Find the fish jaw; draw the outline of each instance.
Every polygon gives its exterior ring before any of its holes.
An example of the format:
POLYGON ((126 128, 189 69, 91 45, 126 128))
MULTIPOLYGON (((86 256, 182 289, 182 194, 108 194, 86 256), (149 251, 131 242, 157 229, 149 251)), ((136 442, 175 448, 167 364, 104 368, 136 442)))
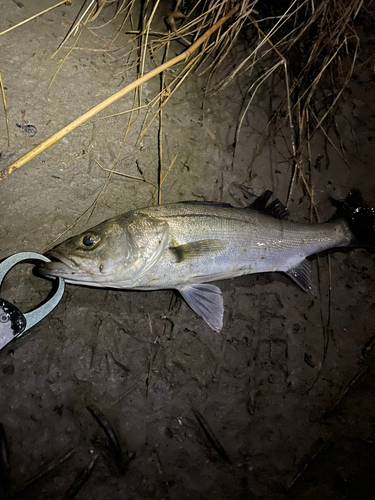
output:
POLYGON ((98 287, 122 288, 118 285, 116 273, 106 273, 99 259, 95 258, 82 258, 76 255, 68 257, 63 246, 61 253, 58 246, 45 254, 52 262, 38 264, 36 268, 36 272, 44 277, 51 278, 63 278, 66 282, 71 284, 98 287))
POLYGON ((52 261, 47 263, 45 262, 38 264, 36 269, 38 273, 45 277, 52 278, 56 278, 60 277, 70 282, 83 281, 90 283, 92 280, 92 274, 87 272, 82 272, 78 263, 73 260, 68 258, 57 251, 52 250, 44 254, 52 261))

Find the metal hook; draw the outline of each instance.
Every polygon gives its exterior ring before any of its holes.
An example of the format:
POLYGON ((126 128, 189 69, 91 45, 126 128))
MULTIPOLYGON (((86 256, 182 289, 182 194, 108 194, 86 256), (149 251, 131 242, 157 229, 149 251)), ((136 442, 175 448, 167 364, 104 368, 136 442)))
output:
MULTIPOLYGON (((63 278, 58 278, 58 288, 52 297, 45 303, 41 306, 30 312, 23 314, 13 305, 2 299, 0 305, 0 312, 2 315, 0 318, 0 350, 14 338, 18 337, 33 327, 51 312, 59 302, 63 296, 65 284, 63 278), (12 317, 17 324, 12 324, 12 317)), ((29 260, 35 260, 39 261, 50 262, 50 259, 43 255, 32 252, 21 252, 11 256, 0 263, 0 287, 7 273, 16 265, 21 262, 29 260)))

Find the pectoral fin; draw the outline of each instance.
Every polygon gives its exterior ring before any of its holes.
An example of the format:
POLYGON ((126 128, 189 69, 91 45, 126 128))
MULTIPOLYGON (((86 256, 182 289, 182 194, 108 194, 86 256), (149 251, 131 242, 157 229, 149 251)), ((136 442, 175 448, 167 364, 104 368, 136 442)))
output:
POLYGON ((170 250, 173 254, 175 258, 177 263, 179 263, 195 258, 199 257, 203 257, 227 249, 228 242, 216 239, 207 240, 201 240, 189 243, 182 245, 170 247, 170 250))
POLYGON ((314 294, 316 293, 316 289, 312 282, 311 273, 311 266, 310 261, 304 260, 298 264, 298 265, 291 269, 286 272, 304 291, 314 294))
POLYGON ((215 331, 220 332, 223 325, 223 316, 224 312, 223 305, 223 298, 220 289, 214 285, 204 284, 196 284, 192 285, 187 285, 179 287, 178 290, 191 308, 200 316, 204 319, 209 326, 215 331))

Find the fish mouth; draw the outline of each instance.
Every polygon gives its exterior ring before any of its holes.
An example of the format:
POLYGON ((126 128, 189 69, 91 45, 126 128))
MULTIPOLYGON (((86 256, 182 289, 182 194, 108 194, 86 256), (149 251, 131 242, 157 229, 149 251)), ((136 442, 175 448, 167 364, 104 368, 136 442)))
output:
POLYGON ((44 255, 49 258, 52 262, 45 262, 41 263, 36 266, 36 272, 44 277, 50 277, 54 278, 58 277, 69 278, 79 273, 79 269, 77 264, 72 260, 62 255, 55 251, 51 250, 44 255))

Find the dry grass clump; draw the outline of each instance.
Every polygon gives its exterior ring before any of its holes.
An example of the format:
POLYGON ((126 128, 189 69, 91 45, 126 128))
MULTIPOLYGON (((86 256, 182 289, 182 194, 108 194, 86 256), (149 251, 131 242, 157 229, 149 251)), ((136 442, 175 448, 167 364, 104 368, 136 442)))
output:
MULTIPOLYGON (((289 131, 286 138, 290 151, 289 160, 293 165, 288 201, 297 179, 301 180, 305 190, 311 195, 309 185, 309 172, 312 163, 310 149, 311 139, 319 129, 330 142, 328 131, 332 127, 337 103, 352 74, 359 48, 359 40, 356 34, 353 21, 362 5, 362 0, 294 0, 290 2, 263 0, 176 0, 172 2, 157 0, 85 0, 77 17, 57 51, 67 50, 59 69, 74 48, 78 49, 77 43, 81 34, 95 33, 96 38, 104 25, 114 21, 118 28, 115 38, 105 42, 103 49, 115 53, 127 71, 136 68, 136 78, 141 79, 130 86, 134 92, 134 101, 124 136, 124 141, 134 121, 134 113, 146 108, 139 140, 157 117, 159 124, 159 203, 163 168, 162 145, 162 115, 164 106, 193 71, 207 78, 206 87, 209 92, 218 92, 240 77, 247 83, 246 95, 238 121, 235 144, 240 140, 241 126, 259 89, 268 82, 277 82, 274 96, 270 96, 272 110, 269 123, 261 135, 258 151, 267 139, 271 130, 284 131, 287 124, 289 131), (158 66, 149 75, 160 75, 160 93, 145 105, 142 95, 142 85, 146 71, 151 65, 158 66), (223 64, 236 43, 241 44, 243 54, 234 67, 226 72, 223 64), (178 67, 178 71, 172 75, 167 71, 170 66, 183 61, 178 67), (221 19, 227 20, 212 32, 211 28, 221 19), (179 59, 175 54, 185 55, 179 59)), ((77 119, 78 125, 65 127, 67 133, 83 122, 77 119)), ((85 113, 85 121, 96 113, 85 113)), ((0 180, 7 176, 0 171, 0 180)), ((105 102, 112 103, 115 99, 108 98, 105 102)), ((55 134, 58 140, 63 135, 55 134)), ((37 154, 44 149, 39 147, 37 154)))
MULTIPOLYGON (((149 60, 164 62, 174 53, 185 50, 231 9, 237 4, 238 12, 201 45, 198 52, 173 77, 162 72, 160 93, 148 103, 139 140, 157 117, 162 124, 162 109, 192 71, 207 77, 206 88, 211 92, 218 92, 244 74, 249 82, 242 110, 238 120, 235 144, 240 140, 241 126, 259 89, 269 81, 284 82, 284 91, 277 85, 276 92, 284 94, 280 105, 280 95, 270 102, 275 102, 268 125, 260 138, 258 152, 268 137, 272 126, 279 132, 287 124, 290 131, 288 141, 293 172, 288 195, 289 199, 296 180, 300 179, 306 192, 310 194, 308 178, 312 162, 310 148, 312 136, 319 130, 344 158, 343 146, 334 124, 336 106, 353 72, 359 49, 359 40, 354 27, 354 20, 361 8, 363 0, 295 0, 291 2, 258 0, 251 1, 217 0, 176 0, 170 3, 158 0, 118 0, 87 0, 69 34, 76 33, 81 25, 94 21, 108 6, 108 22, 120 21, 118 33, 108 46, 112 47, 122 31, 134 36, 123 57, 127 71, 136 65, 138 77, 142 77, 149 60), (236 66, 218 80, 217 75, 231 50, 238 41, 246 50, 242 59, 238 60, 236 66), (332 143, 328 133, 332 126, 338 136, 338 146, 332 143)), ((144 106, 142 99, 142 85, 136 89, 133 108, 139 110, 144 106)), ((130 115, 127 131, 135 118, 130 115)))

